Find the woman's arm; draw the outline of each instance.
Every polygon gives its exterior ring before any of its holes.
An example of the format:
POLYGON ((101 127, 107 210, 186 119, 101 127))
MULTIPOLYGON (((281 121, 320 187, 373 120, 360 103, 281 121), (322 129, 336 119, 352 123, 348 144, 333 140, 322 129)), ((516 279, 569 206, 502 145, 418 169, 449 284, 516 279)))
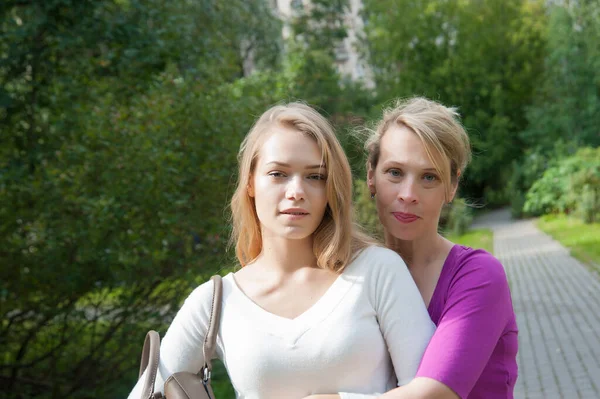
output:
POLYGON ((383 398, 466 398, 472 390, 489 361, 510 319, 514 315, 508 282, 502 265, 493 257, 486 253, 467 258, 459 268, 445 295, 445 303, 437 329, 424 355, 415 379, 405 386, 387 393, 383 398))
MULTIPOLYGON (((405 263, 397 253, 385 248, 376 248, 365 261, 369 264, 368 274, 365 282, 368 298, 374 308, 381 332, 386 343, 397 379, 399 385, 406 384, 414 378, 425 349, 435 330, 435 326, 430 318, 418 289, 411 276, 405 263)), ((350 393, 339 393, 340 399, 358 399, 377 398, 382 394, 373 392, 369 395, 350 393)), ((318 399, 330 399, 325 396, 318 399)), ((337 398, 334 394, 331 398, 337 398)))
POLYGON ((385 263, 382 267, 374 268, 370 277, 374 284, 370 289, 370 293, 381 331, 387 345, 396 375, 399 386, 407 384, 414 378, 426 348, 435 331, 435 326, 430 318, 419 291, 405 263, 398 254, 390 250, 386 250, 381 261, 385 263))
MULTIPOLYGON (((404 262, 397 253, 385 248, 369 248, 370 253, 363 261, 366 267, 364 282, 367 297, 376 312, 376 316, 381 332, 386 343, 399 384, 405 384, 414 378, 420 361, 427 345, 435 330, 435 326, 430 319, 420 294, 404 262)), ((373 399, 379 397, 382 393, 373 392, 368 394, 341 392, 337 394, 315 395, 305 397, 312 399, 373 399)))
MULTIPOLYGON (((213 289, 213 282, 209 281, 196 288, 187 298, 168 329, 161 343, 159 364, 155 384, 155 391, 164 392, 164 382, 173 373, 183 371, 198 372, 204 364, 203 345, 204 337, 208 327, 213 289)), ((140 399, 146 372, 145 371, 129 395, 128 399, 140 399)))
MULTIPOLYGON (((377 397, 377 399, 459 399, 459 396, 447 386, 437 381, 427 378, 421 378, 414 378, 409 384, 397 388, 387 393, 377 397)), ((335 395, 311 395, 303 399, 341 399, 339 395, 333 394, 335 395)), ((362 395, 365 398, 373 398, 376 396, 362 395)))
POLYGON ((447 386, 442 383, 432 379, 423 377, 417 377, 406 385, 397 388, 379 397, 378 399, 460 399, 458 395, 447 386))

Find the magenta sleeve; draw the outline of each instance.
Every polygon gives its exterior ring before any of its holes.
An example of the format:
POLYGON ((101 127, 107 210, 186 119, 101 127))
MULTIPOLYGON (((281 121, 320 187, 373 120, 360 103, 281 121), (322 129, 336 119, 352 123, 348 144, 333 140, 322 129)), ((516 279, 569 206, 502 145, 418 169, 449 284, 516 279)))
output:
POLYGON ((447 291, 443 308, 436 331, 426 350, 418 370, 416 377, 427 377, 445 384, 462 398, 467 398, 489 360, 512 313, 512 305, 508 283, 504 269, 498 260, 489 254, 483 256, 474 256, 462 260, 463 264, 457 267, 447 291))

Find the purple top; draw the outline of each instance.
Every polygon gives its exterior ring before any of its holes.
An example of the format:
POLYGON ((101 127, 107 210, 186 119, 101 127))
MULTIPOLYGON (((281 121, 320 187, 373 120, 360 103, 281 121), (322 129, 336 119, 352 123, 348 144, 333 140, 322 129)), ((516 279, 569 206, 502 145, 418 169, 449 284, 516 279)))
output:
POLYGON ((417 377, 428 377, 443 383, 449 387, 463 399, 512 399, 518 372, 516 358, 518 346, 517 334, 518 332, 507 278, 502 264, 488 252, 454 244, 445 262, 428 308, 429 314, 437 329, 427 348, 417 372, 417 377))

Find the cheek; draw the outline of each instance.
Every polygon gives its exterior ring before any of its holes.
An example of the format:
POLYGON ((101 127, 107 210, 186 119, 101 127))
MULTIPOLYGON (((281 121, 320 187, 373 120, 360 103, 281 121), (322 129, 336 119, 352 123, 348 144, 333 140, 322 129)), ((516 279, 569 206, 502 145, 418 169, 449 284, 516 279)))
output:
POLYGON ((384 180, 378 180, 375 186, 376 188, 376 194, 375 198, 378 207, 390 205, 396 199, 397 195, 397 190, 394 184, 384 180))
POLYGON ((428 212, 433 214, 437 214, 441 213, 442 208, 445 203, 445 193, 443 189, 437 190, 428 190, 429 192, 426 191, 422 197, 422 201, 421 202, 423 206, 427 208, 428 212))
POLYGON ((263 190, 269 187, 268 182, 263 176, 254 178, 253 182, 255 189, 256 194, 260 193, 261 189, 263 190))
POLYGON ((280 188, 276 185, 273 184, 266 179, 262 178, 255 178, 254 181, 254 191, 255 207, 260 208, 266 206, 269 204, 271 204, 278 199, 280 188))
POLYGON ((315 187, 313 191, 313 195, 314 201, 318 206, 323 208, 323 210, 325 209, 328 203, 327 187, 324 185, 320 186, 322 187, 315 187))
POLYGON ((261 196, 263 199, 274 198, 282 193, 285 193, 286 185, 282 181, 274 179, 269 176, 259 176, 254 181, 255 193, 256 197, 261 196))

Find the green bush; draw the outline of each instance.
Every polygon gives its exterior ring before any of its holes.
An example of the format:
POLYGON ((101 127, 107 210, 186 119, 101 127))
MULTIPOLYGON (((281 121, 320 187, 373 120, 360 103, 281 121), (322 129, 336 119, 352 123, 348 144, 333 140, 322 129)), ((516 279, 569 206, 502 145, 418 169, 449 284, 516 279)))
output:
POLYGON ((383 239, 383 227, 379 219, 375 202, 375 200, 371 198, 369 189, 365 180, 357 179, 354 182, 354 188, 355 192, 354 199, 354 209, 357 221, 368 233, 378 238, 383 239))
POLYGON ((462 235, 467 232, 473 220, 473 212, 471 208, 463 198, 455 198, 451 205, 449 205, 448 217, 445 226, 445 231, 457 236, 462 235))
POLYGON ((526 201, 526 197, 525 193, 518 191, 514 191, 516 192, 512 192, 510 199, 510 203, 511 217, 517 219, 523 217, 524 213, 523 209, 526 201))
POLYGON ((526 201, 526 194, 536 180, 540 178, 546 169, 556 163, 559 156, 554 154, 552 155, 546 154, 538 150, 528 150, 521 161, 513 161, 512 166, 512 173, 508 185, 507 190, 509 194, 509 199, 511 210, 512 218, 519 218, 525 216, 524 206, 526 201))
POLYGON ((586 223, 593 223, 598 220, 600 212, 600 162, 588 169, 581 170, 573 176, 571 183, 571 188, 568 195, 572 201, 576 203, 575 213, 586 223))
MULTIPOLYGON (((120 105, 112 94, 98 96, 94 104, 82 103, 69 111, 74 121, 74 134, 65 131, 54 152, 38 154, 40 166, 31 173, 16 161, 0 169, 0 261, 5 264, 0 275, 1 351, 5 371, 1 374, 12 382, 6 392, 14 391, 19 381, 36 381, 47 388, 36 397, 122 397, 133 385, 144 333, 169 321, 197 281, 229 266, 223 257, 228 230, 224 209, 231 191, 239 144, 256 116, 276 100, 278 79, 260 74, 209 90, 202 90, 202 83, 168 71, 155 78, 152 87, 120 105)), ((51 123, 61 115, 50 115, 51 123)))
POLYGON ((595 190, 588 186, 584 188, 581 203, 578 212, 585 224, 589 224, 594 223, 600 220, 600 199, 598 194, 598 190, 595 190))
POLYGON ((536 181, 527 193, 524 211, 532 215, 540 215, 559 212, 568 213, 576 212, 581 215, 584 219, 593 220, 598 211, 597 199, 600 188, 600 147, 598 148, 582 148, 575 155, 563 159, 554 166, 546 170, 541 178, 536 181))

